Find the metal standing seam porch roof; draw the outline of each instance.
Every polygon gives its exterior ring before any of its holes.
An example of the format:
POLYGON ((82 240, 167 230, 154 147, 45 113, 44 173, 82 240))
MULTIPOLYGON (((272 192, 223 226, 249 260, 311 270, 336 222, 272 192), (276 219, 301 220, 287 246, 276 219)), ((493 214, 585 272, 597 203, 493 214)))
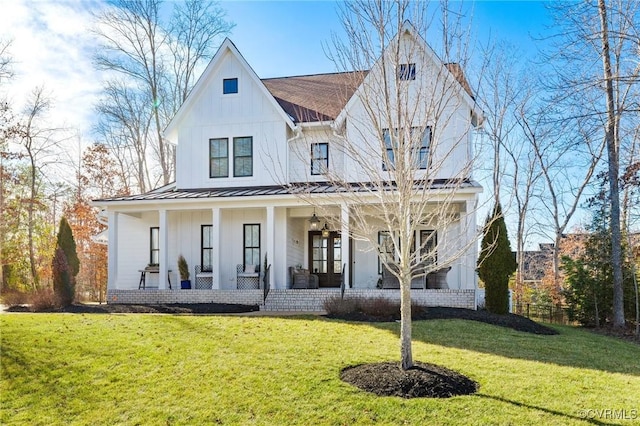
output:
MULTIPOLYGON (((320 183, 300 184, 249 187, 235 187, 200 189, 176 189, 169 185, 167 190, 163 191, 156 190, 142 194, 112 197, 94 200, 94 203, 148 201, 200 199, 264 196, 275 196, 305 194, 333 194, 347 191, 366 192, 379 190, 376 184, 358 183, 352 183, 350 188, 325 182, 320 183)), ((461 181, 450 179, 439 179, 431 182, 427 187, 424 182, 416 182, 416 189, 433 190, 451 188, 482 188, 477 182, 467 179, 461 181)), ((391 190, 395 189, 395 183, 389 182, 385 189, 391 190)))

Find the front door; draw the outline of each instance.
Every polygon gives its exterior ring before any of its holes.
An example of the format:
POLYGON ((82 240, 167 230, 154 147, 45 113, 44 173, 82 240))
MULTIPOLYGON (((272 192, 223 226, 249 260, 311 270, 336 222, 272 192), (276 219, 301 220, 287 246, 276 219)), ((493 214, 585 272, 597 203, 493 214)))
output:
POLYGON ((309 250, 309 256, 311 268, 311 273, 317 275, 319 279, 319 287, 341 287, 342 260, 341 235, 337 232, 330 232, 328 236, 323 236, 321 231, 309 231, 309 238, 310 243, 309 250))

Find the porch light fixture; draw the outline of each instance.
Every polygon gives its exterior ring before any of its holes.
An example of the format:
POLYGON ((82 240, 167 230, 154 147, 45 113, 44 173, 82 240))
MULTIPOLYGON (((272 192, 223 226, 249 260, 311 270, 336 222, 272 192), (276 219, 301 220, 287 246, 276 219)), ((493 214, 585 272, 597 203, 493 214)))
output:
POLYGON ((315 212, 315 208, 314 207, 314 212, 312 216, 309 220, 309 230, 311 231, 315 231, 319 229, 320 220, 317 216, 315 212))
POLYGON ((322 229, 322 237, 326 238, 329 237, 330 233, 330 231, 328 227, 326 221, 322 229))

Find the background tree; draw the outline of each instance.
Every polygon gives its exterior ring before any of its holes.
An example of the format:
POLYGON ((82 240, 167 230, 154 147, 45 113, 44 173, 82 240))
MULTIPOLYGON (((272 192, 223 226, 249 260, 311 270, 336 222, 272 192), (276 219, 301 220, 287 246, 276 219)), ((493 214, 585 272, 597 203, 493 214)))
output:
POLYGON ((195 82, 197 68, 211 57, 218 39, 229 32, 233 26, 225 20, 225 12, 214 3, 191 0, 173 3, 173 16, 167 23, 163 21, 163 3, 159 0, 117 0, 96 15, 97 21, 94 31, 101 43, 101 48, 95 58, 96 66, 117 76, 106 82, 104 94, 97 108, 101 118, 98 128, 104 140, 115 148, 127 151, 129 155, 121 157, 129 162, 126 167, 135 170, 137 189, 143 193, 159 184, 167 184, 173 179, 174 167, 174 154, 172 146, 162 138, 162 132, 186 97, 195 82), (149 156, 152 152, 159 166, 159 174, 149 162, 149 156))
MULTIPOLYGON (((563 256, 563 267, 566 277, 567 285, 565 291, 569 317, 585 325, 599 327, 606 324, 613 324, 614 317, 613 294, 613 287, 614 279, 611 261, 612 235, 609 228, 610 220, 610 204, 607 199, 608 197, 606 173, 601 173, 600 178, 601 190, 596 197, 590 198, 588 204, 592 212, 592 221, 587 229, 587 233, 581 235, 583 249, 577 253, 572 253, 568 256, 563 256)), ((625 259, 623 266, 625 301, 625 310, 630 321, 634 317, 633 272, 629 259, 625 259)), ((626 251, 626 245, 624 241, 622 249, 626 251)))
POLYGON ((639 37, 640 7, 638 3, 621 0, 601 1, 596 2, 554 3, 555 22, 558 33, 557 42, 554 49, 547 59, 554 64, 554 73, 549 75, 550 87, 557 95, 555 99, 564 116, 564 121, 578 124, 586 138, 602 141, 606 148, 609 188, 611 247, 611 259, 614 281, 613 287, 614 323, 616 327, 624 327, 624 314, 622 262, 622 236, 620 222, 619 178, 620 172, 620 148, 625 145, 628 134, 623 130, 636 125, 638 112, 637 103, 639 68, 636 61, 630 59, 636 57, 639 37), (600 68, 593 65, 600 62, 600 68))
POLYGON ((485 306, 488 311, 499 314, 505 314, 509 312, 509 277, 516 271, 517 267, 510 245, 501 205, 497 203, 494 208, 492 214, 487 218, 478 261, 478 275, 485 285, 485 306))
POLYGON ((60 161, 60 155, 63 151, 60 148, 63 138, 59 133, 61 129, 50 127, 44 124, 44 119, 51 106, 51 99, 46 95, 44 87, 38 87, 33 90, 25 108, 23 117, 7 131, 7 137, 18 145, 20 150, 17 155, 21 156, 27 160, 26 167, 27 174, 28 196, 24 200, 27 212, 27 219, 26 223, 28 243, 28 254, 32 285, 34 289, 38 288, 40 280, 39 267, 40 263, 36 247, 38 238, 44 237, 41 232, 37 232, 38 222, 38 214, 46 212, 46 203, 43 199, 47 166, 60 161))

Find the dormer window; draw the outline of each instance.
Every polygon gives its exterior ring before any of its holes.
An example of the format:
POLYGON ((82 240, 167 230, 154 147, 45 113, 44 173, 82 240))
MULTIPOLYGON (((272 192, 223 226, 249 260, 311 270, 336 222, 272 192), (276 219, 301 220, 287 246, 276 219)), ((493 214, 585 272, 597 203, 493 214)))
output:
POLYGON ((398 71, 398 76, 400 80, 415 80, 416 72, 416 64, 414 63, 411 63, 407 64, 400 64, 399 73, 398 71))
POLYGON ((223 79, 223 94, 234 94, 238 93, 238 79, 236 78, 231 78, 229 79, 223 79))

